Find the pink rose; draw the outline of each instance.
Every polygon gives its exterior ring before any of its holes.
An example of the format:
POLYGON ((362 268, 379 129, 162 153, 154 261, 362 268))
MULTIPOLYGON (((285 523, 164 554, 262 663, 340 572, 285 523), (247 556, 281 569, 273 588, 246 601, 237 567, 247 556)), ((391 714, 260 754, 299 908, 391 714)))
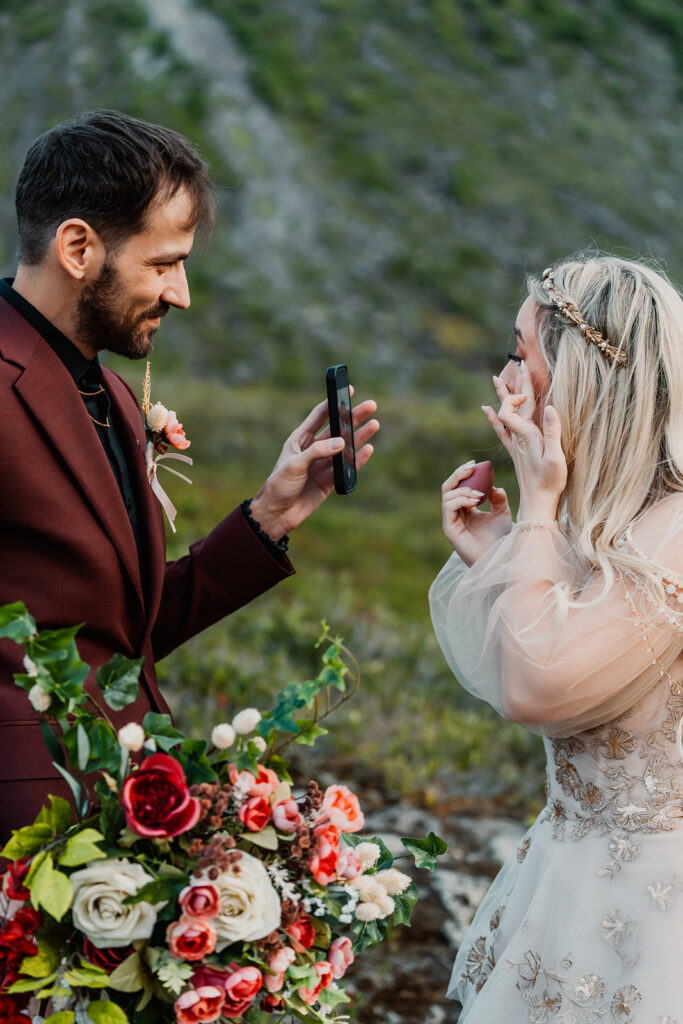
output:
POLYGON ((178 959, 193 961, 200 960, 215 949, 217 935, 213 926, 209 922, 183 915, 179 920, 171 923, 168 927, 166 933, 166 941, 172 955, 178 959))
POLYGON ((178 900, 184 915, 201 920, 210 920, 218 914, 221 907, 219 893, 213 885, 207 884, 189 885, 180 892, 178 900))
POLYGON ((199 1022, 215 1022, 222 1014, 223 993, 218 987, 204 986, 183 993, 179 996, 174 1005, 177 1024, 199 1024, 199 1022))
POLYGON ((332 825, 321 824, 314 829, 317 840, 317 847, 309 862, 309 868, 315 879, 319 884, 326 886, 336 878, 339 855, 339 830, 332 825))
POLYGON ((337 872, 338 876, 342 878, 349 879, 355 878, 363 872, 363 866, 352 848, 346 847, 340 851, 337 872))
POLYGON ((272 817, 275 828, 284 833, 291 833, 296 831, 303 823, 303 817, 298 808, 296 802, 292 799, 276 802, 272 809, 272 817))
POLYGON ((355 959, 351 941, 347 936, 342 936, 335 939, 331 945, 328 954, 328 961, 331 967, 334 979, 340 979, 355 959))
POLYGON ((225 989, 225 995, 221 1014, 229 1018, 241 1017, 251 1005, 263 984, 263 975, 258 968, 251 966, 237 968, 227 979, 225 989))
POLYGON ((331 823, 342 831, 350 833, 361 830, 364 825, 364 816, 359 804, 358 799, 345 785, 334 785, 327 788, 324 795, 321 817, 329 819, 331 823))
POLYGON ((121 796, 127 824, 131 831, 140 836, 170 838, 189 830, 196 824, 200 814, 200 802, 190 795, 183 768, 175 758, 163 753, 156 753, 144 759, 138 770, 131 773, 123 784, 121 796))
POLYGON ((314 967, 319 976, 323 988, 328 988, 334 979, 334 976, 331 965, 326 959, 315 963, 314 967))
POLYGON ((253 797, 240 806, 238 814, 240 819, 250 831, 257 832, 262 830, 269 820, 271 814, 269 806, 266 800, 262 797, 253 797))
POLYGON ((292 940, 292 945, 296 951, 301 952, 311 947, 315 940, 315 931, 310 919, 307 915, 302 915, 298 920, 286 928, 286 932, 292 940))
POLYGON ((247 770, 238 772, 234 764, 230 764, 228 769, 230 781, 233 785, 238 784, 245 790, 248 796, 268 799, 280 785, 280 779, 273 770, 260 765, 257 777, 247 770))
POLYGON ((319 980, 318 984, 311 989, 309 989, 303 986, 299 987, 298 992, 299 997, 308 1005, 311 1005, 316 1002, 322 988, 322 981, 319 980))
POLYGON ((177 419, 175 411, 169 411, 168 415, 164 428, 165 440, 178 450, 182 450, 186 449, 190 446, 191 442, 187 439, 183 429, 183 425, 177 419))
POLYGON ((291 963, 296 959, 296 953, 291 947, 282 947, 270 960, 268 964, 269 970, 274 973, 264 975, 264 985, 268 992, 273 993, 280 991, 283 986, 286 972, 291 963))

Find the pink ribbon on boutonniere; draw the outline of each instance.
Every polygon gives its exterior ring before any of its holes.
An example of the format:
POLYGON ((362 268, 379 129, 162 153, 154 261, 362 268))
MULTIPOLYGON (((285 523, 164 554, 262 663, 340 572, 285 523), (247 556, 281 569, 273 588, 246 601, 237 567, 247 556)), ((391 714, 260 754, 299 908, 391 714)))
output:
MULTIPOLYGON (((144 453, 147 474, 152 490, 162 505, 174 534, 176 530, 174 523, 177 514, 177 510, 159 482, 157 473, 159 465, 165 460, 176 460, 192 465, 194 460, 176 451, 172 452, 166 451, 169 445, 177 449, 187 449, 191 442, 186 438, 182 424, 178 420, 175 412, 158 403, 151 405, 150 398, 151 387, 150 366, 148 361, 143 387, 143 400, 142 404, 145 420, 145 430, 147 438, 144 453)), ((189 477, 164 464, 163 468, 191 484, 189 477)))

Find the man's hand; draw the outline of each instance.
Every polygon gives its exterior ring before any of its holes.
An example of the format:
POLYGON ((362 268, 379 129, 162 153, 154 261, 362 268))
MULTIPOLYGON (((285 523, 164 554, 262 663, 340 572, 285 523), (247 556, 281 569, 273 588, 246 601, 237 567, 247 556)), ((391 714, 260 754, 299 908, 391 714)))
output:
MULTIPOLYGON (((334 486, 332 457, 342 451, 345 445, 343 438, 330 438, 329 427, 322 429, 328 420, 328 402, 324 400, 316 406, 305 420, 286 440, 276 464, 268 478, 251 502, 251 514, 272 540, 277 540, 297 527, 328 497, 334 486)), ((373 400, 366 400, 353 410, 353 420, 357 468, 362 468, 374 452, 372 445, 367 443, 380 428, 377 419, 367 419, 378 408, 373 400)))

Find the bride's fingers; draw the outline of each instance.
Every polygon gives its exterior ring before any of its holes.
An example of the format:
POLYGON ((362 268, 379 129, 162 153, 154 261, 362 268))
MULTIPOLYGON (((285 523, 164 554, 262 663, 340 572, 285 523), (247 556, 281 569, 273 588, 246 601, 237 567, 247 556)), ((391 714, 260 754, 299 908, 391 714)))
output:
POLYGON ((466 463, 456 468, 453 472, 442 484, 442 493, 453 489, 464 480, 471 476, 474 470, 475 460, 471 460, 466 463))
POLYGON ((493 408, 489 406, 481 406, 482 410, 499 439, 509 452, 511 449, 511 435, 493 408))
POLYGON ((519 439, 523 439, 533 434, 535 429, 530 420, 524 418, 520 415, 518 410, 528 401, 527 396, 523 394, 509 394, 504 400, 498 415, 499 419, 510 432, 519 439))
POLYGON ((520 414, 523 419, 531 420, 533 416, 535 407, 535 399, 532 381, 525 361, 523 359, 519 365, 520 394, 524 396, 526 400, 520 410, 520 414))
POLYGON ((482 495, 478 492, 463 493, 462 489, 458 488, 443 496, 442 501, 442 511, 444 518, 453 519, 458 512, 465 511, 473 511, 481 500, 482 495))

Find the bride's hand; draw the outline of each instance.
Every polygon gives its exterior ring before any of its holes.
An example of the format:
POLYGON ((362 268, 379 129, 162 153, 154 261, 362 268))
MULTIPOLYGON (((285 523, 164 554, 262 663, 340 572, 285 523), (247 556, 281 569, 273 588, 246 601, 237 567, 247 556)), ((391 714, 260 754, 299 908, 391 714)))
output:
POLYGON ((495 542, 510 531, 512 523, 506 492, 501 488, 493 487, 489 497, 491 511, 485 512, 475 507, 482 497, 481 493, 465 486, 457 486, 471 475, 474 465, 473 461, 457 468, 442 486, 442 517, 444 534, 465 563, 470 566, 495 542))
POLYGON ((519 519, 556 520, 558 502, 567 482, 567 466, 561 442, 561 429, 558 414, 552 406, 545 406, 541 430, 534 421, 534 396, 532 383, 526 366, 523 362, 519 367, 518 378, 519 391, 513 392, 502 378, 494 377, 494 384, 502 405, 497 414, 491 407, 483 407, 486 415, 498 436, 510 454, 514 464, 520 491, 519 519))

